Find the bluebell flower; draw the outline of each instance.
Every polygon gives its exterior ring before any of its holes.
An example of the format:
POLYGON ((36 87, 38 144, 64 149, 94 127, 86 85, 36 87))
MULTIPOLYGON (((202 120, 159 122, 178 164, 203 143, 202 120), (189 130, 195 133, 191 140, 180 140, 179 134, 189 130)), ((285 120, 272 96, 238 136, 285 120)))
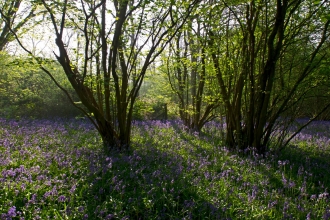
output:
POLYGON ((325 220, 329 220, 330 218, 330 210, 327 208, 324 213, 323 215, 323 219, 325 220))
POLYGON ((79 212, 83 212, 84 211, 84 207, 82 206, 81 205, 78 209, 79 212))
POLYGON ((9 217, 16 217, 17 213, 16 212, 16 208, 17 207, 13 206, 9 208, 7 215, 9 217))
POLYGON ((105 219, 108 220, 114 219, 116 217, 112 214, 108 214, 105 219))
POLYGON ((65 202, 66 201, 66 197, 63 195, 62 195, 58 197, 58 201, 61 202, 65 202))

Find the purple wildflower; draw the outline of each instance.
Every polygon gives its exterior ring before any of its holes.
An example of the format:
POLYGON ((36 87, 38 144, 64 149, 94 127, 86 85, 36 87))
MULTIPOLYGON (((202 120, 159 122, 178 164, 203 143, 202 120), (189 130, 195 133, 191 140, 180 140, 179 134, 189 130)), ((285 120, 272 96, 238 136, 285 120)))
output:
POLYGON ((194 201, 186 200, 184 202, 184 206, 188 209, 193 208, 195 204, 194 201))
POLYGON ((329 220, 330 218, 330 210, 328 209, 326 209, 323 215, 323 219, 325 220, 329 220))
POLYGON ((310 199, 313 200, 314 200, 318 197, 314 194, 312 195, 311 195, 310 199))
POLYGON ((268 204, 268 209, 270 209, 274 207, 277 203, 277 200, 273 201, 271 203, 271 200, 268 204))
POLYGON ((105 219, 108 220, 114 219, 116 217, 112 214, 108 214, 105 219))
POLYGON ((9 208, 7 215, 9 217, 16 217, 16 207, 15 206, 11 206, 13 207, 9 208))
POLYGON ((84 207, 82 206, 81 205, 78 209, 79 212, 83 212, 84 211, 84 207))
POLYGON ((35 194, 33 194, 31 198, 31 200, 29 200, 29 203, 35 204, 37 201, 37 195, 35 194))
POLYGON ((283 209, 283 215, 286 216, 286 214, 289 208, 289 205, 288 201, 285 201, 283 209))
POLYGON ((66 197, 63 195, 62 195, 58 197, 58 201, 61 202, 65 202, 66 201, 66 197))
POLYGON ((288 182, 283 173, 282 174, 282 182, 285 188, 287 186, 288 182))
POLYGON ((71 189, 70 188, 70 193, 73 194, 74 193, 76 189, 76 185, 73 185, 71 189))
POLYGON ((289 183, 288 187, 290 188, 294 188, 295 186, 295 182, 293 181, 289 181, 289 183))

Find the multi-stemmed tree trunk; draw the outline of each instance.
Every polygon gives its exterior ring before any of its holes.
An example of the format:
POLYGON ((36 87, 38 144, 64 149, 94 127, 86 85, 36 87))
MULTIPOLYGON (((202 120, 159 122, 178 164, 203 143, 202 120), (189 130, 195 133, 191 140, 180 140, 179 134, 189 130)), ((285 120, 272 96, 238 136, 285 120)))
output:
MULTIPOLYGON (((148 67, 157 57, 185 23, 198 1, 187 2, 183 1, 170 2, 164 1, 136 1, 132 0, 116 1, 97 0, 89 1, 51 1, 42 0, 36 1, 47 10, 55 37, 58 52, 53 52, 61 65, 71 84, 79 97, 83 107, 78 106, 91 120, 101 135, 105 149, 114 148, 126 148, 130 145, 131 123, 134 104, 148 67), (73 41, 76 45, 65 45, 65 33, 70 32, 77 33, 78 38, 73 41)), ((43 69, 54 79, 50 71, 43 69)))
POLYGON ((208 43, 210 48, 208 51, 212 59, 221 93, 221 97, 226 108, 227 136, 226 141, 229 146, 244 149, 252 146, 260 153, 264 153, 267 149, 271 137, 274 133, 276 126, 289 108, 295 105, 304 93, 301 86, 313 72, 317 71, 318 65, 328 54, 325 48, 329 47, 329 20, 321 16, 325 9, 330 4, 326 1, 311 4, 307 2, 296 0, 292 1, 284 0, 278 0, 274 2, 257 2, 252 0, 248 3, 237 4, 223 3, 222 7, 214 7, 209 19, 219 19, 216 25, 210 23, 208 31, 209 36, 208 43), (227 24, 219 28, 219 23, 227 24))
POLYGON ((216 116, 211 112, 218 107, 219 103, 214 90, 216 90, 216 85, 212 83, 213 71, 207 67, 208 64, 205 55, 206 45, 205 36, 201 32, 201 21, 199 21, 199 16, 197 16, 188 22, 184 31, 178 33, 170 48, 170 53, 167 59, 165 68, 173 91, 176 93, 179 101, 179 115, 184 124, 190 129, 196 131, 200 131, 206 122, 211 120, 216 116))

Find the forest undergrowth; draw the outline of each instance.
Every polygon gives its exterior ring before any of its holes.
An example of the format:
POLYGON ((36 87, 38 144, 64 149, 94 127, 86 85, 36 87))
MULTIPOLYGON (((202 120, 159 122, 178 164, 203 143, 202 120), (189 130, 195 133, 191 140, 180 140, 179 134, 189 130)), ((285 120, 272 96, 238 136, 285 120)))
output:
POLYGON ((330 219, 330 198, 329 194, 330 182, 330 122, 322 121, 312 123, 309 127, 298 134, 287 148, 278 154, 259 155, 251 151, 232 151, 227 148, 221 139, 222 125, 213 121, 207 124, 201 133, 190 133, 180 121, 134 121, 132 136, 132 146, 128 152, 112 152, 110 156, 103 155, 101 141, 97 132, 87 120, 70 119, 38 120, 22 119, 18 120, 0 119, 0 219, 330 219))

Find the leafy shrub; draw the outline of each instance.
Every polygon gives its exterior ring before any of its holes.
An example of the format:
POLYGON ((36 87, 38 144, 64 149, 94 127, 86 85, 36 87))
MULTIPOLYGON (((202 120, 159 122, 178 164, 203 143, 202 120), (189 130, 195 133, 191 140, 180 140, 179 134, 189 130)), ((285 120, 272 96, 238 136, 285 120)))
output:
MULTIPOLYGON (((47 118, 60 116, 63 117, 72 117, 80 114, 80 112, 71 104, 66 96, 43 71, 39 69, 36 63, 32 59, 28 58, 12 57, 2 52, 0 55, 0 64, 3 68, 0 71, 0 111, 1 116, 9 118, 31 117, 36 118, 47 118)), ((75 94, 64 74, 59 67, 56 62, 49 60, 45 60, 45 66, 50 69, 57 81, 68 90, 71 96, 76 100, 75 94)))

